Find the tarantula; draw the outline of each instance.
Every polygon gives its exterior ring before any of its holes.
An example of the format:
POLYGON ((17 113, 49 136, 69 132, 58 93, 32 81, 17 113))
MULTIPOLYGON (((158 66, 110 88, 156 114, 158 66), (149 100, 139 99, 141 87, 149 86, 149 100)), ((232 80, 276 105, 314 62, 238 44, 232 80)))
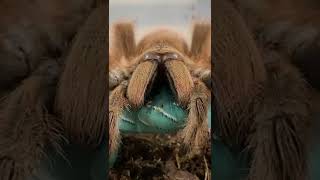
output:
POLYGON ((287 56, 262 45, 252 37, 253 35, 239 12, 229 1, 221 0, 215 0, 213 3, 213 33, 214 37, 212 62, 214 69, 212 76, 213 94, 216 119, 214 133, 222 139, 227 144, 231 147, 241 147, 241 149, 249 153, 250 166, 248 179, 253 180, 302 180, 307 178, 307 157, 308 133, 311 121, 310 114, 309 89, 301 73, 290 62, 290 56, 287 56))
POLYGON ((210 79, 211 81, 211 65, 210 61, 211 55, 211 24, 199 22, 195 24, 192 37, 191 47, 189 49, 184 39, 180 37, 178 33, 169 30, 163 29, 153 32, 145 36, 141 41, 136 44, 133 27, 132 23, 124 22, 113 24, 113 41, 110 47, 109 56, 109 91, 111 91, 109 95, 109 142, 110 152, 114 152, 118 146, 119 138, 118 121, 124 108, 139 108, 145 104, 147 96, 151 93, 152 88, 166 85, 169 86, 175 97, 177 102, 183 107, 189 110, 186 127, 181 131, 180 136, 187 150, 191 153, 200 153, 208 137, 207 111, 209 111, 208 106, 211 100, 210 79))

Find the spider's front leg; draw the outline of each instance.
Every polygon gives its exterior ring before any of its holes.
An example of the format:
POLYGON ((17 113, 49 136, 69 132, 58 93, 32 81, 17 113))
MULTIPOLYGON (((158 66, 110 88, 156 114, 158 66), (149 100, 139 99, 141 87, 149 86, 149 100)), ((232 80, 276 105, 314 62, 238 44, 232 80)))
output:
POLYGON ((25 180, 36 174, 37 169, 40 167, 40 162, 46 158, 46 150, 50 148, 59 152, 62 152, 60 145, 64 139, 62 136, 62 126, 52 114, 52 104, 59 71, 58 65, 53 61, 48 61, 47 63, 43 63, 31 76, 22 81, 20 86, 19 86, 13 91, 1 102, 0 117, 0 180, 25 180))
POLYGON ((109 125, 109 155, 117 151, 118 146, 120 141, 120 134, 118 124, 124 109, 129 107, 129 101, 127 98, 128 80, 132 73, 134 69, 133 63, 131 60, 135 51, 135 42, 133 25, 129 22, 120 22, 113 25, 113 32, 111 37, 113 38, 109 51, 109 71, 108 75, 109 81, 109 117, 108 121, 109 125))
POLYGON ((121 117, 123 110, 129 106, 129 103, 127 97, 126 99, 127 81, 124 81, 118 85, 111 93, 109 99, 109 155, 117 151, 120 139, 120 134, 118 124, 119 120, 121 117))
POLYGON ((171 83, 175 88, 178 103, 183 106, 188 107, 188 116, 186 121, 186 125, 181 131, 178 135, 181 139, 183 143, 183 149, 187 150, 188 154, 192 156, 196 154, 200 154, 202 149, 207 141, 209 136, 208 133, 208 119, 207 121, 208 108, 210 101, 211 96, 211 92, 205 84, 205 83, 198 78, 193 78, 189 72, 188 68, 185 64, 178 61, 167 61, 166 64, 169 73, 169 79, 171 79, 171 83))
POLYGON ((282 65, 281 62, 267 65, 270 72, 268 83, 265 90, 263 102, 252 124, 252 133, 249 139, 249 149, 252 153, 252 159, 249 180, 288 180, 303 180, 307 179, 307 140, 310 124, 310 119, 308 97, 308 92, 304 81, 296 70, 288 65, 282 65))
POLYGON ((184 144, 187 145, 188 150, 191 150, 190 153, 191 156, 195 154, 200 154, 202 149, 207 141, 209 136, 207 115, 209 110, 209 106, 211 95, 210 91, 204 83, 201 80, 197 79, 194 82, 194 87, 192 90, 188 107, 189 108, 189 112, 186 125, 184 129, 182 129, 181 136, 184 144))
MULTIPOLYGON (((144 62, 139 64, 136 69, 133 73, 129 83, 126 80, 120 83, 111 93, 109 99, 109 147, 110 149, 109 154, 115 152, 119 144, 120 139, 120 135, 118 125, 121 115, 125 108, 129 107, 135 108, 139 108, 144 104, 144 100, 147 89, 149 84, 151 80, 154 76, 156 69, 158 65, 156 62, 144 62)), ((115 79, 109 72, 109 83, 115 79)), ((122 71, 126 71, 125 67, 122 71)))
MULTIPOLYGON (((185 73, 184 75, 185 79, 183 84, 187 84, 189 78, 193 81, 193 85, 190 93, 186 93, 190 96, 188 104, 189 113, 187 118, 187 122, 185 127, 180 134, 182 138, 183 142, 186 146, 188 150, 191 150, 189 155, 192 156, 196 154, 200 154, 202 149, 204 148, 209 137, 208 124, 208 116, 209 106, 211 99, 211 85, 212 81, 211 74, 211 24, 206 22, 199 22, 194 24, 194 28, 192 37, 191 56, 191 60, 185 59, 185 65, 187 66, 190 73, 185 73)), ((182 90, 177 86, 178 91, 182 90)))
POLYGON ((58 117, 59 116, 64 127, 66 136, 73 144, 86 145, 92 148, 96 148, 103 142, 107 135, 106 133, 107 121, 107 100, 108 96, 107 83, 107 61, 108 57, 107 48, 108 38, 107 34, 108 24, 106 10, 107 12, 107 5, 105 4, 98 7, 94 10, 92 12, 78 32, 75 37, 66 58, 63 71, 59 79, 59 82, 55 99, 55 111, 58 117))

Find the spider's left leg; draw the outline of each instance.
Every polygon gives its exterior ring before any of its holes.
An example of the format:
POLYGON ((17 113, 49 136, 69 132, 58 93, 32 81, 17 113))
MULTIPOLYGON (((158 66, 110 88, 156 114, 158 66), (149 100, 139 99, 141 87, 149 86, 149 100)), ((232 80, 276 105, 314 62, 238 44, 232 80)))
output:
POLYGON ((64 138, 62 138, 62 129, 61 125, 58 121, 52 114, 52 107, 57 80, 60 71, 55 61, 50 61, 41 65, 38 70, 34 72, 31 76, 22 81, 20 86, 10 93, 5 99, 1 101, 0 118, 0 180, 24 180, 35 174, 40 165, 40 161, 46 158, 46 150, 49 148, 56 150, 58 152, 62 152, 60 144, 64 138))
POLYGON ((255 117, 255 121, 252 124, 252 133, 249 139, 249 149, 252 153, 252 159, 249 180, 284 180, 288 179, 293 180, 305 180, 307 177, 307 156, 306 152, 307 144, 307 137, 310 125, 310 118, 308 96, 308 90, 303 79, 301 78, 299 73, 292 67, 278 62, 266 65, 269 71, 269 77, 264 96, 264 100, 255 117))
POLYGON ((130 22, 119 22, 112 25, 113 31, 111 38, 113 38, 109 51, 109 71, 108 75, 109 81, 109 141, 109 154, 116 152, 120 139, 120 135, 118 125, 119 120, 124 109, 129 106, 129 102, 127 98, 127 92, 128 84, 127 80, 130 76, 133 70, 131 66, 130 62, 135 53, 135 48, 134 25, 130 22))
POLYGON ((194 87, 191 94, 189 106, 189 113, 187 119, 186 125, 182 131, 181 134, 184 144, 187 145, 188 150, 191 150, 189 155, 192 156, 195 154, 200 154, 202 149, 205 145, 209 138, 208 123, 207 115, 209 110, 209 106, 211 95, 210 91, 202 81, 196 79, 194 82, 194 87))
MULTIPOLYGON (((109 153, 115 152, 118 146, 120 138, 119 130, 118 126, 118 122, 124 109, 130 106, 136 108, 138 108, 142 106, 144 102, 144 99, 147 88, 156 70, 158 64, 154 62, 145 62, 138 65, 130 80, 130 82, 126 81, 122 81, 111 93, 109 97, 109 146, 110 150, 109 153)), ((109 78, 110 81, 110 75, 109 78)))

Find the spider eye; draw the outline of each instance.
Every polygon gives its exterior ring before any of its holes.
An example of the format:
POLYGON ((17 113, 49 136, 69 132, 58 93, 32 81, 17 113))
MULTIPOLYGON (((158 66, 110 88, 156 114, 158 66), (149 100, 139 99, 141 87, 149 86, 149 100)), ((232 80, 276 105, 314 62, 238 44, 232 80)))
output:
POLYGON ((153 53, 148 53, 144 55, 144 60, 158 60, 158 61, 162 58, 158 55, 153 53))
POLYGON ((173 60, 178 59, 178 54, 174 53, 169 53, 163 56, 163 61, 169 60, 173 60))

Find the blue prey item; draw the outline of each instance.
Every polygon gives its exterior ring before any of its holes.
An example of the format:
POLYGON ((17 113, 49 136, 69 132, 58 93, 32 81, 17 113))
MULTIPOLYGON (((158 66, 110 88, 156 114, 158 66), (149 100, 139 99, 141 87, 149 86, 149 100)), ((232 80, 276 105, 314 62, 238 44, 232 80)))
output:
POLYGON ((119 128, 122 133, 167 133, 177 131, 175 130, 180 129, 184 127, 186 116, 186 111, 175 103, 172 95, 169 89, 165 87, 162 87, 157 95, 154 96, 152 102, 147 103, 145 106, 140 109, 135 111, 133 110, 126 110, 119 123, 119 128))

